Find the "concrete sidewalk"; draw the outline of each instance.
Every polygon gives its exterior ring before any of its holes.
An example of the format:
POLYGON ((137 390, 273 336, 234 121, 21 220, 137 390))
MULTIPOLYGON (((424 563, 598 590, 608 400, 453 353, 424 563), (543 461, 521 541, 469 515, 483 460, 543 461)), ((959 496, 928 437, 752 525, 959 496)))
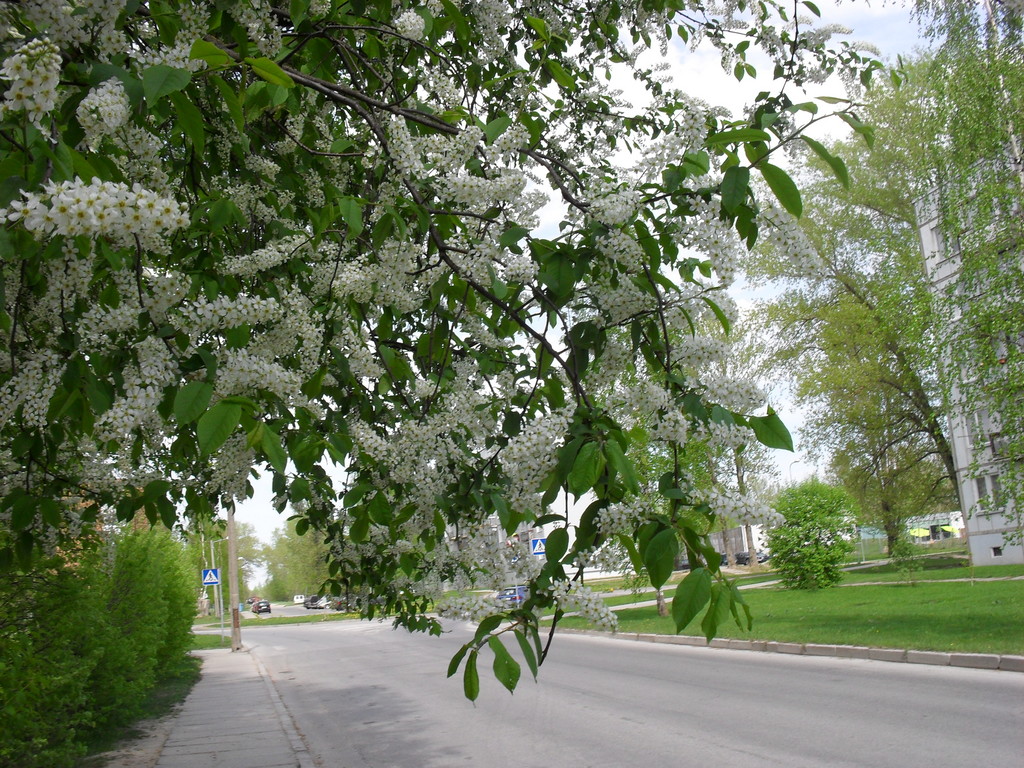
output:
POLYGON ((196 652, 203 659, 202 676, 179 710, 151 725, 148 735, 117 752, 103 756, 107 768, 314 768, 314 763, 266 670, 256 656, 247 651, 212 650, 196 652))

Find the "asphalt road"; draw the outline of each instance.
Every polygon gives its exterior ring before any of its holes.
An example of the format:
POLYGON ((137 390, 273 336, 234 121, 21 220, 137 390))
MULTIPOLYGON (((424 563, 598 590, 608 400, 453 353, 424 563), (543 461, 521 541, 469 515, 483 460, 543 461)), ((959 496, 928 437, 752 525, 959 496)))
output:
POLYGON ((482 694, 475 705, 462 698, 461 677, 444 678, 450 656, 471 635, 464 625, 442 638, 414 636, 385 624, 352 621, 252 629, 243 640, 265 664, 318 764, 335 768, 427 768, 472 765, 484 768, 570 766, 574 768, 687 768, 691 766, 921 768, 1024 765, 1024 676, 1019 673, 715 650, 566 635, 558 637, 537 684, 527 677, 512 697, 490 676, 490 662, 481 665, 482 694))

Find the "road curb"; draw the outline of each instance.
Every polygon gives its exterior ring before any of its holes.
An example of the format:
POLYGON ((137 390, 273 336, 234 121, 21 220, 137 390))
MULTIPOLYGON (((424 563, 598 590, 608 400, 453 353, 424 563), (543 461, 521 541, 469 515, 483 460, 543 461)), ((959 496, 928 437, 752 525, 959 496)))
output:
POLYGON ((251 648, 246 648, 245 652, 249 654, 255 663, 258 673, 264 682, 282 728, 296 757, 297 763, 297 768, 315 768, 314 762, 305 743, 302 738, 295 723, 275 686, 268 670, 251 648))
POLYGON ((710 642, 699 636, 646 634, 642 633, 611 633, 594 630, 566 629, 559 628, 558 632, 606 638, 710 648, 720 650, 744 651, 879 661, 1017 672, 1024 673, 1024 656, 991 654, 954 653, 841 645, 806 644, 724 638, 713 638, 710 642))

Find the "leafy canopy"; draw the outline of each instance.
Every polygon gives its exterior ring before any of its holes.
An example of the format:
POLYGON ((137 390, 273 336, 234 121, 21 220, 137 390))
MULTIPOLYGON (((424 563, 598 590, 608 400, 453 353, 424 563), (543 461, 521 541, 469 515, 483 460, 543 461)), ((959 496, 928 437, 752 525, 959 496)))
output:
MULTIPOLYGON (((743 250, 764 236, 789 237, 803 201, 777 158, 807 124, 835 112, 858 130, 867 131, 844 99, 794 102, 795 88, 839 71, 866 83, 877 64, 791 17, 788 2, 734 3, 723 17, 701 2, 550 2, 339 0, 294 0, 284 8, 261 2, 157 0, 74 5, 36 0, 5 7, 2 76, 7 84, 0 128, 3 293, 0 297, 0 565, 30 567, 34 554, 109 510, 123 520, 138 513, 169 526, 207 517, 251 493, 251 472, 270 474, 277 506, 294 512, 296 529, 329 543, 329 593, 365 593, 369 613, 385 612, 412 629, 440 631, 424 612, 449 587, 529 583, 530 600, 515 609, 482 599, 441 609, 482 619, 476 638, 462 653, 467 696, 477 695, 477 653, 488 646, 500 681, 513 689, 520 669, 497 636, 511 630, 532 673, 542 657, 536 618, 544 610, 584 609, 607 621, 579 580, 582 557, 615 536, 628 540, 651 573, 670 571, 678 538, 717 574, 717 557, 704 532, 715 508, 692 492, 677 461, 655 485, 669 504, 650 515, 616 514, 641 487, 623 417, 642 408, 670 453, 693 436, 789 446, 789 434, 771 408, 742 409, 732 387, 687 363, 686 340, 703 316, 729 325, 732 312, 722 297, 743 250), (748 56, 762 48, 776 82, 736 120, 675 90, 635 54, 648 47, 704 40, 720 49, 738 78, 756 74, 748 56), (546 559, 504 544, 507 535, 553 524, 546 559), (648 374, 635 387, 607 390, 604 380, 643 362, 648 374), (550 506, 570 497, 593 499, 576 526, 550 506), (606 83, 629 77, 632 105, 606 83)), ((738 594, 716 581, 708 630, 737 606, 738 594)))

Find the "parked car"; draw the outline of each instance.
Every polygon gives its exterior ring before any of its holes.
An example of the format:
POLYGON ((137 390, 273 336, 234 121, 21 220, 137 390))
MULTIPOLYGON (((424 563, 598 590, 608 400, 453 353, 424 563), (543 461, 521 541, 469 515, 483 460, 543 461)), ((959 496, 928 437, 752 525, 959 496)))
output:
POLYGON ((304 604, 305 599, 305 595, 298 594, 293 596, 293 604, 304 604))
POLYGON ((251 611, 257 615, 264 613, 271 614, 271 606, 269 601, 265 600, 257 600, 251 604, 251 611))
POLYGON ((247 598, 246 603, 251 606, 254 603, 262 599, 257 596, 251 596, 247 598))
POLYGON ((528 590, 526 586, 515 586, 501 589, 496 594, 497 599, 509 602, 515 606, 521 605, 528 597, 528 590))
POLYGON ((306 609, 322 609, 328 607, 330 599, 326 596, 311 595, 306 597, 303 604, 306 609))
MULTIPOLYGON (((750 563, 749 551, 744 550, 737 553, 736 552, 735 559, 736 564, 746 566, 750 563)), ((765 563, 769 558, 768 554, 762 551, 757 551, 757 563, 765 563)))
POLYGON ((330 600, 329 606, 332 610, 349 613, 352 612, 358 612, 359 608, 358 605, 357 598, 353 597, 349 598, 341 597, 331 597, 330 600))

